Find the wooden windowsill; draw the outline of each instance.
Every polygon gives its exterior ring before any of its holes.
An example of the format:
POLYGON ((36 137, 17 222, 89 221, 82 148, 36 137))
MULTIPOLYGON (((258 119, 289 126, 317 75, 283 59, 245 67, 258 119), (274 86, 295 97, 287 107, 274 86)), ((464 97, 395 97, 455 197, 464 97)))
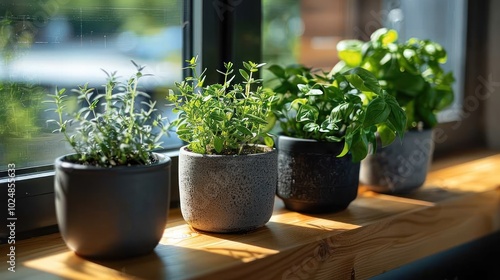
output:
MULTIPOLYGON (((8 264, 2 260, 0 267, 0 279, 50 279, 59 277, 73 279, 139 278, 144 279, 344 279, 364 279, 401 266, 419 259, 462 244, 500 230, 500 154, 486 152, 481 155, 436 162, 423 188, 411 195, 396 196, 373 193, 361 186, 358 197, 346 210, 338 213, 317 215, 306 215, 284 210, 282 201, 277 198, 273 217, 265 227, 245 234, 213 234, 197 232, 185 224, 179 210, 171 211, 163 238, 153 253, 145 256, 117 261, 86 260, 69 251, 57 233, 16 242, 16 273, 8 271, 8 264)), ((4 260, 9 245, 4 244, 0 246, 4 260)))

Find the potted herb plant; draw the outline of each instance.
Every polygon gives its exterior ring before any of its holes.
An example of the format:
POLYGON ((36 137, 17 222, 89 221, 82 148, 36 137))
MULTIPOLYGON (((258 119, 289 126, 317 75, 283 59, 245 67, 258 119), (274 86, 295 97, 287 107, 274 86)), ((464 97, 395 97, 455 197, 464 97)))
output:
POLYGON ((280 123, 281 131, 278 141, 278 167, 279 173, 277 195, 284 200, 286 208, 301 212, 331 212, 345 209, 357 196, 359 177, 359 162, 369 154, 369 144, 376 146, 375 132, 380 131, 383 146, 391 143, 398 135, 402 137, 406 120, 404 113, 394 98, 381 88, 373 74, 362 68, 356 68, 343 73, 331 73, 315 72, 301 65, 284 68, 275 64, 269 68, 279 82, 272 88, 278 93, 279 101, 275 104, 273 112, 280 123))
POLYGON ((403 43, 398 41, 398 33, 394 30, 383 28, 374 32, 369 42, 363 42, 356 40, 347 40, 339 42, 338 47, 340 62, 334 68, 334 72, 360 66, 372 72, 386 91, 395 98, 403 108, 407 118, 405 138, 402 142, 397 142, 387 147, 379 148, 376 154, 367 157, 361 164, 360 180, 369 186, 374 191, 397 194, 410 192, 422 186, 426 178, 428 169, 432 158, 434 143, 432 139, 432 130, 437 124, 437 113, 447 107, 453 102, 454 96, 452 86, 454 80, 452 72, 445 72, 441 65, 447 61, 446 50, 439 44, 430 40, 424 40, 412 38, 403 43))
POLYGON ((61 132, 76 153, 57 158, 55 162, 55 200, 58 225, 62 236, 68 247, 79 255, 92 258, 119 258, 140 255, 152 251, 157 245, 162 236, 166 225, 170 191, 170 158, 162 154, 151 152, 160 147, 160 137, 166 130, 163 126, 163 117, 156 113, 155 102, 139 102, 139 98, 148 97, 146 93, 140 91, 139 80, 144 76, 142 67, 134 63, 138 72, 125 82, 119 81, 116 72, 107 75, 107 82, 103 93, 97 94, 96 90, 85 85, 74 90, 84 106, 71 118, 65 118, 65 100, 69 97, 64 88, 56 91, 50 102, 54 103, 58 119, 54 120, 58 127, 56 131, 61 132), (79 124, 74 132, 70 132, 70 125, 79 124))
POLYGON ((180 94, 169 93, 168 99, 174 107, 174 111, 180 112, 178 118, 172 122, 180 138, 190 144, 180 148, 179 163, 179 185, 181 211, 184 219, 195 229, 212 232, 243 232, 263 226, 269 221, 273 210, 277 176, 276 161, 277 153, 273 147, 274 142, 269 133, 267 118, 271 113, 271 108, 274 98, 274 93, 256 85, 261 81, 254 77, 263 65, 250 62, 243 62, 244 68, 238 70, 244 82, 240 83, 234 82, 233 63, 225 63, 225 71, 218 71, 224 77, 224 82, 206 85, 204 72, 197 74, 197 57, 187 61, 187 68, 191 70, 193 75, 176 84, 180 94))

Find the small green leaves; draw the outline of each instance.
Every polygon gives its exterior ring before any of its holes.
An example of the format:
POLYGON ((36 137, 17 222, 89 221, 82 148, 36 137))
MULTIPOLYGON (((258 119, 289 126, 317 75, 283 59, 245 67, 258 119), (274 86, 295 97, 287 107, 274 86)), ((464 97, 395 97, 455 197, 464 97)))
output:
POLYGON ((237 127, 236 125, 236 129, 240 132, 247 136, 253 136, 253 133, 246 127, 242 125, 238 125, 237 127))
POLYGON ((274 92, 255 85, 260 83, 260 79, 255 79, 255 75, 264 64, 258 64, 251 62, 243 62, 243 68, 238 70, 244 81, 240 84, 233 82, 233 62, 224 63, 225 70, 216 70, 224 76, 224 82, 220 84, 212 84, 203 86, 195 81, 205 81, 204 70, 201 75, 197 73, 195 67, 197 58, 189 60, 187 68, 192 71, 193 76, 185 78, 182 82, 176 83, 180 95, 174 96, 171 92, 167 97, 174 109, 180 113, 177 119, 171 123, 171 128, 177 126, 176 130, 180 139, 189 143, 188 148, 194 152, 204 154, 237 154, 243 151, 242 146, 251 145, 262 142, 269 146, 274 145, 274 140, 266 134, 271 128, 267 120, 271 113, 272 105, 275 101, 274 92))
POLYGON ((165 133, 164 124, 165 119, 156 113, 155 102, 140 102, 136 100, 137 96, 149 98, 147 94, 138 90, 140 78, 149 75, 142 73, 144 67, 132 62, 136 68, 137 73, 124 82, 117 81, 116 72, 108 72, 103 70, 107 77, 107 81, 105 85, 105 94, 95 94, 95 89, 91 88, 86 84, 71 91, 77 94, 78 100, 82 103, 82 107, 71 119, 65 119, 65 101, 68 97, 65 89, 57 90, 54 95, 50 95, 56 106, 54 110, 58 115, 59 120, 50 121, 60 127, 56 131, 64 134, 66 140, 76 152, 79 163, 107 167, 138 164, 142 165, 151 164, 150 152, 160 147, 161 136, 165 133), (69 135, 69 126, 73 123, 78 124, 75 133, 69 135))

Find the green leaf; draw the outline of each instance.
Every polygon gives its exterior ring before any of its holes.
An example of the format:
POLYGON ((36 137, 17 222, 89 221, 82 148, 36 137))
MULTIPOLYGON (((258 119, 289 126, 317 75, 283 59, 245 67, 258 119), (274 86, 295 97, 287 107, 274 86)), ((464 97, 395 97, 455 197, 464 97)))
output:
POLYGON ((309 85, 305 84, 297 84, 297 88, 298 88, 300 92, 305 93, 307 93, 310 89, 309 85))
POLYGON ((423 93, 426 85, 424 78, 419 75, 414 75, 408 72, 402 72, 392 81, 395 88, 399 91, 407 95, 414 97, 418 95, 423 93))
POLYGON ((308 96, 321 95, 323 95, 323 91, 319 89, 311 89, 304 95, 308 96))
POLYGON ((239 69, 239 71, 241 75, 245 80, 246 81, 250 80, 249 79, 249 75, 245 70, 241 69, 239 69))
POLYGON ((214 137, 214 149, 215 149, 217 153, 221 153, 223 149, 223 146, 224 140, 219 137, 214 137))
POLYGON ((362 59, 362 47, 363 43, 359 40, 341 40, 337 45, 337 49, 339 58, 347 64, 347 66, 352 67, 360 66, 362 59))
POLYGON ((407 119, 405 111, 400 107, 396 100, 393 96, 386 96, 386 101, 390 109, 390 113, 388 117, 388 121, 393 125, 396 130, 397 134, 399 134, 400 138, 402 138, 407 125, 407 119))
POLYGON ((297 104, 304 105, 308 102, 308 99, 304 98, 298 98, 294 100, 293 100, 290 105, 292 108, 296 108, 297 104))
POLYGON ((211 119, 218 121, 224 121, 226 116, 224 113, 225 112, 217 111, 212 111, 209 116, 210 116, 211 119))
POLYGON ((241 125, 237 125, 239 126, 236 126, 236 129, 242 133, 246 135, 253 136, 253 133, 246 127, 241 125))
POLYGON ((331 118, 327 118, 322 122, 319 130, 320 132, 324 132, 326 133, 331 132, 335 130, 338 130, 339 128, 336 122, 331 120, 333 119, 331 118))
POLYGON ((348 117, 352 111, 352 105, 346 102, 344 103, 342 103, 333 108, 330 114, 330 119, 333 121, 345 121, 348 117))
POLYGON ((264 119, 259 117, 252 114, 246 114, 245 116, 249 118, 251 120, 259 124, 265 125, 268 124, 267 120, 264 119))
POLYGON ((253 67, 251 65, 249 62, 243 62, 244 68, 245 68, 250 71, 253 67))
POLYGON ((391 108, 388 105, 385 98, 378 97, 378 98, 373 99, 368 105, 365 118, 363 125, 365 128, 384 122, 388 117, 391 112, 391 108))
POLYGON ((379 95, 382 90, 379 83, 377 78, 372 73, 367 70, 360 67, 357 67, 347 71, 344 73, 347 80, 357 88, 359 89, 366 88, 375 93, 379 95))
POLYGON ((370 37, 372 42, 376 42, 382 45, 382 46, 386 46, 391 43, 395 42, 398 38, 398 32, 392 29, 382 28, 381 28, 372 33, 371 37, 370 37))
POLYGON ((352 160, 354 162, 358 162, 360 161, 366 157, 368 153, 368 141, 366 135, 364 131, 360 131, 354 135, 351 148, 352 160))
POLYGON ((307 132, 317 132, 319 129, 319 125, 315 123, 308 123, 304 125, 303 130, 307 132))
POLYGON ((204 146, 202 146, 199 140, 194 140, 188 144, 188 148, 195 153, 205 154, 206 152, 206 150, 204 146))
POLYGON ((393 142, 396 137, 394 130, 393 130, 386 124, 381 124, 377 126, 377 131, 382 143, 382 146, 386 146, 393 142))
POLYGON ((267 135, 265 136, 264 137, 264 141, 265 145, 272 148, 274 145, 274 139, 271 137, 267 135))
POLYGON ((438 99, 438 103, 435 107, 435 111, 440 111, 444 109, 452 104, 454 99, 454 95, 453 90, 449 89, 450 90, 444 90, 436 89, 436 95, 440 97, 438 99))
POLYGON ((234 64, 233 63, 229 61, 230 62, 224 63, 224 67, 228 70, 232 69, 232 68, 234 64))
POLYGON ((336 156, 338 157, 342 157, 346 155, 349 151, 349 146, 347 142, 345 142, 344 145, 343 149, 339 155, 336 156))
POLYGON ((310 121, 315 122, 319 116, 319 112, 317 108, 313 106, 307 105, 309 104, 305 104, 301 106, 300 107, 297 113, 296 120, 299 122, 305 122, 310 121))
POLYGON ((285 70, 281 67, 277 65, 273 65, 269 67, 268 70, 276 76, 276 77, 281 78, 286 78, 285 70))
POLYGON ((400 50, 400 55, 398 56, 398 60, 397 60, 399 63, 394 71, 397 74, 392 76, 397 79, 399 75, 409 74, 414 75, 420 75, 419 70, 418 68, 417 70, 417 65, 410 60, 412 60, 416 59, 415 54, 416 56, 416 52, 412 49, 404 49, 400 50), (403 69, 404 71, 400 70, 403 69))
POLYGON ((420 119, 424 122, 425 126, 431 128, 437 125, 438 122, 437 119, 436 115, 428 108, 424 107, 416 107, 416 112, 420 119))

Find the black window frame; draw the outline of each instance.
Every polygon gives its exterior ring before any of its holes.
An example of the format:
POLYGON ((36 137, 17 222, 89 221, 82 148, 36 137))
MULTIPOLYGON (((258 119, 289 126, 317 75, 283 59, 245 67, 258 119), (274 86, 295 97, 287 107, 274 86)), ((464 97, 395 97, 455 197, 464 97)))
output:
MULTIPOLYGON (((216 0, 210 1, 184 0, 183 15, 183 39, 182 58, 186 60, 197 54, 201 60, 200 68, 213 70, 222 68, 222 62, 231 61, 238 65, 241 61, 250 60, 261 63, 262 55, 261 45, 262 33, 261 29, 262 21, 262 0, 216 0)), ((53 165, 43 166, 16 170, 16 212, 18 220, 16 224, 17 239, 57 231, 54 204, 54 195, 53 186, 54 176, 53 165)), ((466 55, 467 59, 465 92, 469 95, 473 94, 477 86, 476 77, 480 75, 487 76, 484 68, 488 58, 484 55, 482 42, 486 41, 487 22, 482 19, 489 6, 487 2, 478 4, 472 1, 468 1, 468 20, 467 28, 468 38, 475 38, 476 40, 467 39, 466 55)), ((460 121, 460 129, 456 129, 456 122, 442 124, 438 126, 451 140, 436 145, 435 157, 455 152, 467 147, 484 147, 484 132, 477 124, 483 121, 482 110, 476 110, 471 116, 460 121), (465 135, 463 131, 472 131, 465 135)), ((172 196, 171 207, 179 207, 177 173, 177 162, 178 149, 161 150, 172 158, 172 196)), ((3 191, 1 195, 6 204, 7 199, 8 172, 3 170, 0 174, 0 187, 3 191)), ((219 77, 215 75, 215 71, 207 71, 207 82, 217 82, 219 77)), ((7 236, 6 227, 0 230, 0 245, 7 236)), ((6 220, 7 211, 3 208, 0 219, 6 220)), ((191 74, 184 70, 183 76, 191 74)))

